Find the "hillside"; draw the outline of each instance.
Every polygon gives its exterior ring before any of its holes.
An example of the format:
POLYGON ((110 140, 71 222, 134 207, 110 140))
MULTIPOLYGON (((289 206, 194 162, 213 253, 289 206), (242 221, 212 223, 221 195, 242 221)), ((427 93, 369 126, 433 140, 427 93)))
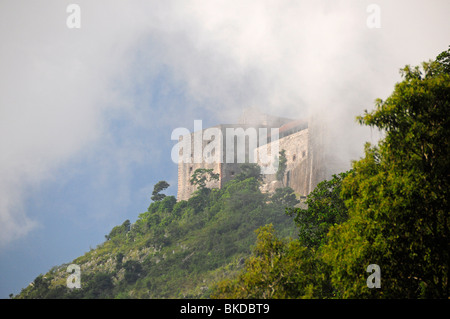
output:
POLYGON ((48 273, 39 276, 15 298, 208 298, 211 292, 211 288, 216 282, 235 275, 244 265, 244 261, 250 254, 256 239, 255 229, 271 223, 282 237, 295 237, 295 225, 292 220, 285 212, 285 207, 293 206, 298 203, 292 190, 288 188, 280 189, 272 195, 262 194, 259 188, 259 171, 253 167, 249 168, 228 183, 221 189, 200 188, 189 200, 177 202, 175 197, 158 194, 150 205, 147 212, 139 214, 134 224, 127 220, 121 225, 114 227, 109 234, 105 236, 105 242, 83 255, 66 264, 52 268, 48 273), (81 277, 81 289, 71 289, 67 288, 67 278, 71 275, 66 271, 69 264, 80 265, 81 277))

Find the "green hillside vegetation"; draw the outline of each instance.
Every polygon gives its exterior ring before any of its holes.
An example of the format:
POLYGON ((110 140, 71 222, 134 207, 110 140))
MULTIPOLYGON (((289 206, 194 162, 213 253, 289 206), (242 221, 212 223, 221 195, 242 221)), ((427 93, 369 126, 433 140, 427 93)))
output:
POLYGON ((141 213, 133 224, 128 219, 121 225, 114 227, 106 237, 106 241, 84 255, 67 264, 55 267, 44 275, 39 275, 30 286, 22 290, 16 298, 208 298, 212 284, 233 274, 242 267, 256 240, 255 229, 271 222, 283 236, 295 236, 295 227, 291 218, 285 214, 285 207, 290 207, 299 203, 292 189, 284 188, 271 195, 261 193, 259 189, 260 183, 260 168, 254 164, 242 164, 242 173, 228 183, 221 189, 207 189, 202 182, 212 174, 207 169, 194 172, 192 182, 198 185, 198 189, 189 200, 177 202, 175 196, 166 196, 160 192, 169 186, 163 181, 156 184, 152 197, 155 201, 150 204, 147 212, 141 213), (81 268, 81 289, 69 289, 65 283, 69 275, 66 271, 68 264, 78 264, 81 268))

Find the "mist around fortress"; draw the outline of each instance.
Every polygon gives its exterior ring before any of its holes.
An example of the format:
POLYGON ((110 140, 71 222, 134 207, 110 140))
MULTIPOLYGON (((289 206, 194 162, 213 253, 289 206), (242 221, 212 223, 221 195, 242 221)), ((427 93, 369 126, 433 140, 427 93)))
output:
POLYGON ((239 173, 238 168, 226 162, 227 149, 217 147, 213 156, 226 156, 221 163, 174 163, 171 155, 178 138, 171 139, 175 128, 187 128, 189 134, 195 131, 194 120, 202 120, 203 129, 214 128, 226 132, 226 128, 269 128, 265 120, 277 121, 273 126, 279 130, 279 150, 286 149, 287 171, 282 182, 268 173, 260 190, 268 194, 281 185, 291 185, 299 199, 309 193, 320 180, 351 167, 351 162, 364 156, 364 142, 375 144, 384 135, 375 128, 361 127, 354 118, 367 110, 373 110, 376 98, 385 99, 401 79, 399 69, 408 64, 415 65, 433 58, 447 48, 450 29, 448 21, 449 3, 443 0, 424 1, 295 1, 168 1, 160 2, 135 0, 124 2, 94 1, 76 1, 78 12, 68 10, 71 4, 55 0, 29 1, 7 0, 0 2, 0 137, 0 297, 5 298, 30 284, 38 275, 79 256, 101 244, 112 229, 146 211, 153 186, 163 179, 170 184, 166 195, 185 199, 196 190, 188 181, 190 173, 201 167, 212 167, 219 175, 218 188, 239 173))
POLYGON ((247 108, 243 113, 236 124, 221 124, 211 128, 202 129, 201 125, 196 127, 197 131, 187 135, 187 129, 175 129, 171 139, 177 138, 179 141, 172 150, 172 159, 178 163, 178 184, 177 200, 188 200, 198 187, 190 183, 192 174, 198 169, 211 169, 218 174, 218 179, 208 182, 207 186, 211 188, 220 188, 226 183, 241 173, 240 164, 245 163, 254 163, 260 167, 263 180, 261 188, 264 192, 272 192, 281 187, 291 187, 299 197, 305 197, 321 181, 345 169, 345 164, 337 167, 335 162, 331 162, 323 141, 326 135, 323 123, 319 123, 317 118, 313 120, 280 118, 272 115, 263 114, 255 108, 247 108), (277 180, 276 173, 279 168, 279 151, 283 151, 287 166, 282 179, 277 180), (311 130, 314 135, 310 135, 311 130))

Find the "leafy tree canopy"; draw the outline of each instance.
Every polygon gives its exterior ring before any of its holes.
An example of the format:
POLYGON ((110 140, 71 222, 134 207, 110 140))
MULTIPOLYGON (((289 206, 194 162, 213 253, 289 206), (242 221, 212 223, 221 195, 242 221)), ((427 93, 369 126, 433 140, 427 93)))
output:
POLYGON ((249 178, 253 178, 257 181, 260 182, 262 179, 261 170, 260 166, 254 163, 244 163, 240 165, 240 170, 241 172, 237 175, 235 179, 239 181, 242 181, 249 178))
POLYGON ((294 220, 299 230, 299 240, 305 245, 309 247, 318 247, 324 244, 326 240, 326 236, 330 227, 343 222, 348 219, 348 212, 341 195, 341 189, 342 181, 350 172, 333 175, 332 180, 326 180, 319 183, 316 187, 307 197, 306 204, 308 208, 287 208, 287 213, 291 216, 295 216, 294 220))
POLYGON ((191 177, 190 182, 191 185, 195 185, 200 190, 204 190, 206 187, 206 183, 211 181, 214 180, 219 180, 219 174, 213 172, 213 169, 199 168, 200 169, 196 169, 191 177))
POLYGON ((333 269, 332 282, 344 297, 416 298, 421 297, 447 298, 449 294, 448 278, 449 270, 449 228, 450 222, 448 213, 450 150, 449 138, 450 84, 449 62, 450 50, 439 55, 435 61, 423 63, 422 68, 406 66, 402 71, 403 81, 397 84, 393 93, 384 101, 377 99, 375 111, 367 112, 358 118, 361 124, 379 128, 385 132, 385 137, 376 148, 366 144, 364 159, 353 163, 353 170, 343 182, 342 193, 349 212, 349 221, 331 228, 324 256, 333 269), (382 272, 382 289, 367 289, 362 270, 370 264, 378 264, 382 272))
POLYGON ((276 176, 277 180, 282 182, 284 178, 285 173, 287 166, 286 162, 287 164, 286 152, 283 148, 279 153, 278 164, 278 170, 277 168, 276 176))
POLYGON ((154 187, 154 191, 153 189, 151 200, 156 201, 160 201, 166 197, 166 195, 164 194, 160 194, 160 192, 166 189, 170 186, 166 181, 159 181, 154 187))

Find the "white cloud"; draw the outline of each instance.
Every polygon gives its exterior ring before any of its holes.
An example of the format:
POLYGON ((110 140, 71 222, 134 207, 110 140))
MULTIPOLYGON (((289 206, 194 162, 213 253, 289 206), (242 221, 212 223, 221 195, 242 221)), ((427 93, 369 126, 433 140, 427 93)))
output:
MULTIPOLYGON (((329 115, 345 126, 363 109, 371 106, 372 100, 389 93, 398 77, 398 69, 406 63, 418 63, 434 56, 447 47, 445 36, 450 32, 445 13, 450 11, 447 1, 409 2, 378 1, 382 15, 382 29, 368 30, 366 24, 368 1, 274 1, 77 1, 81 8, 81 30, 69 30, 66 26, 66 3, 62 1, 1 1, 0 13, 0 244, 24 235, 35 225, 32 213, 24 210, 23 202, 29 190, 52 177, 54 169, 86 150, 89 145, 108 137, 105 111, 118 110, 137 125, 143 125, 142 114, 148 114, 133 103, 128 95, 135 84, 167 67, 173 81, 181 85, 192 102, 183 113, 189 115, 189 107, 198 106, 215 111, 222 121, 234 121, 243 107, 257 106, 267 112, 288 116, 303 116, 316 107, 326 108, 329 115)), ((343 139, 352 139, 357 144, 362 138, 343 133, 343 139)), ((131 146, 130 155, 139 146, 131 146)), ((119 158, 127 162, 123 157, 118 149, 119 158)), ((139 151, 133 156, 139 160, 139 151)))
POLYGON ((120 62, 123 58, 127 45, 114 48, 115 41, 120 41, 121 34, 116 39, 114 32, 102 34, 103 29, 94 27, 87 30, 69 30, 65 23, 66 14, 64 5, 59 1, 48 2, 44 6, 42 2, 3 1, 0 11, 1 37, 2 46, 0 53, 0 150, 0 189, 1 243, 3 244, 25 234, 36 224, 30 212, 25 212, 21 203, 25 200, 26 192, 52 176, 53 171, 79 152, 87 145, 102 137, 103 131, 102 113, 106 107, 120 107, 120 102, 113 100, 116 96, 110 88, 110 81, 122 71, 120 62))

